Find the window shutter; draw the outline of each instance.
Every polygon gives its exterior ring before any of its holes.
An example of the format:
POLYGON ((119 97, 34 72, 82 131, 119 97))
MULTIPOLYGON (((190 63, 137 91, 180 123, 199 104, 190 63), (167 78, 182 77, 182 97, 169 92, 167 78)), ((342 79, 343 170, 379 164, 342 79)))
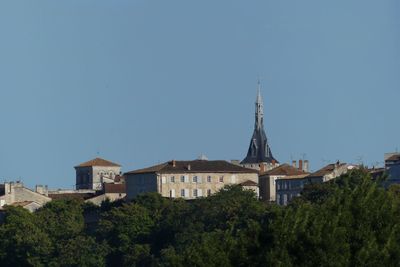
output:
POLYGON ((198 176, 197 180, 198 178, 198 183, 202 183, 202 178, 203 177, 199 176, 198 176))
POLYGON ((185 191, 185 196, 186 198, 189 197, 189 189, 184 189, 185 191))
POLYGON ((162 184, 165 184, 166 182, 166 177, 164 176, 160 179, 162 180, 162 184))
POLYGON ((198 189, 197 193, 198 195, 198 197, 202 197, 202 189, 198 189))
POLYGON ((170 196, 171 198, 175 198, 175 189, 171 189, 173 190, 170 190, 170 196))
POLYGON ((184 177, 185 183, 189 183, 189 178, 186 174, 184 177))

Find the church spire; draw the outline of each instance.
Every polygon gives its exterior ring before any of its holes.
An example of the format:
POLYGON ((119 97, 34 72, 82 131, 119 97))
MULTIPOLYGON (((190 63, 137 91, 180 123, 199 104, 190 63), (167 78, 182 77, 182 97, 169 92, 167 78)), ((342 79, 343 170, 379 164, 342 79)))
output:
POLYGON ((253 135, 251 139, 247 155, 245 159, 240 163, 246 166, 253 168, 254 166, 258 166, 262 163, 264 164, 268 164, 272 166, 278 162, 273 156, 271 150, 269 146, 267 137, 264 128, 263 120, 264 116, 264 110, 263 102, 261 94, 261 86, 260 81, 258 81, 257 88, 257 95, 255 105, 255 125, 253 135))
POLYGON ((264 117, 263 110, 263 102, 261 94, 261 84, 259 80, 258 79, 257 92, 257 96, 255 106, 255 129, 263 129, 263 115, 264 117))

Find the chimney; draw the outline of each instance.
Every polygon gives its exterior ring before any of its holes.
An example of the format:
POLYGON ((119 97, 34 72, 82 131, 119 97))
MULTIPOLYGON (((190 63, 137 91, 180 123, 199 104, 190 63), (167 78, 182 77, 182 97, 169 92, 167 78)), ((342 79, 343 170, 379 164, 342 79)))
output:
POLYGON ((188 164, 187 169, 188 170, 190 171, 191 170, 191 166, 192 165, 188 164))
POLYGON ((292 163, 292 167, 297 168, 297 164, 296 160, 293 160, 292 163))
POLYGON ((303 160, 300 159, 299 161, 299 165, 298 169, 301 171, 303 171, 303 160))
POLYGON ((260 169, 259 173, 261 174, 261 173, 265 172, 265 165, 262 163, 259 165, 260 169))
POLYGON ((303 171, 305 172, 309 172, 309 161, 307 160, 304 161, 303 171))
POLYGON ((172 160, 172 167, 176 167, 176 161, 174 160, 172 160))

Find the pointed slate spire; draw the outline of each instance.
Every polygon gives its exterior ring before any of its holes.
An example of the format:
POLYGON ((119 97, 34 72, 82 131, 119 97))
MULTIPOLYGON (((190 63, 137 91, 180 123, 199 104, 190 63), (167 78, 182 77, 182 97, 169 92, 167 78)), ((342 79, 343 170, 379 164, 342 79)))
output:
POLYGON ((245 159, 240 163, 243 164, 272 163, 279 163, 273 156, 270 148, 268 142, 266 134, 264 130, 264 126, 263 122, 264 112, 263 102, 261 94, 261 86, 260 81, 258 81, 257 90, 257 94, 255 106, 255 125, 253 135, 251 139, 247 155, 245 159))

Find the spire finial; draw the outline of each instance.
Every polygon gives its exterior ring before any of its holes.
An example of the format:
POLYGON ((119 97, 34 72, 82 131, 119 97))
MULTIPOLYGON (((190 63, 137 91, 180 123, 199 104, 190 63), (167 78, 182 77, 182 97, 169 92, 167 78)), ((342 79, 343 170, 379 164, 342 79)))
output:
POLYGON ((257 95, 256 102, 258 103, 262 103, 261 88, 260 76, 259 78, 258 76, 257 85, 257 95))

